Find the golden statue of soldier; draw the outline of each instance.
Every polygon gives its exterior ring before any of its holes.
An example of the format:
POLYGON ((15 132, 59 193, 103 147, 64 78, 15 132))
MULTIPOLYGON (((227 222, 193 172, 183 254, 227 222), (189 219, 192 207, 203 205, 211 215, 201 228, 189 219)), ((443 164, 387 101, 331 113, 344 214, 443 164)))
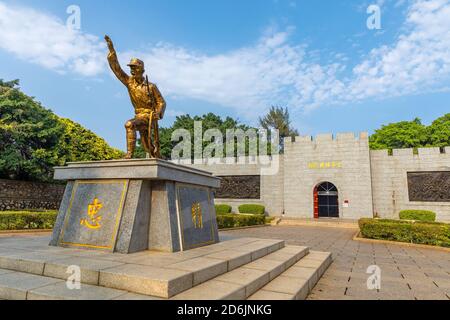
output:
POLYGON ((125 123, 127 143, 127 150, 126 159, 131 159, 136 148, 137 131, 139 131, 142 145, 151 158, 161 158, 159 135, 158 121, 163 119, 166 106, 165 101, 156 85, 148 81, 148 77, 143 78, 145 70, 143 61, 133 58, 129 64, 131 76, 127 75, 122 69, 118 61, 117 55, 110 37, 104 36, 109 49, 108 61, 111 68, 118 79, 127 87, 131 101, 135 110, 135 117, 125 123))

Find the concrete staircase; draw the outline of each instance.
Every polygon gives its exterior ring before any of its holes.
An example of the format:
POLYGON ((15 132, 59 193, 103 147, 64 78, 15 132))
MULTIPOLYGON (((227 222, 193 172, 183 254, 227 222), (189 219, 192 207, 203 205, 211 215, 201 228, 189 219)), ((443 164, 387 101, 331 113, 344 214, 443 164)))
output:
POLYGON ((284 241, 241 238, 224 241, 218 244, 175 254, 160 253, 148 251, 130 255, 111 254, 102 252, 60 248, 46 246, 47 239, 42 237, 14 240, 0 238, 0 299, 22 300, 67 299, 91 300, 116 299, 120 300, 143 299, 210 300, 243 300, 247 299, 254 300, 305 299, 332 261, 330 253, 315 252, 301 246, 286 246, 284 241), (67 271, 69 266, 78 266, 81 271, 81 289, 69 290, 66 281, 70 275, 67 271))

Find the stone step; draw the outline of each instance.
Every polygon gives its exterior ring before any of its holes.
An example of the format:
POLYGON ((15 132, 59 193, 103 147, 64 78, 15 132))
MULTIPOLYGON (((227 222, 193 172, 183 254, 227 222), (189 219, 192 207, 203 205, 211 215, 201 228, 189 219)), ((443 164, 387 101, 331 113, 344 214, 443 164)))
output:
POLYGON ((249 297, 248 300, 305 300, 332 262, 332 258, 331 253, 312 251, 306 256, 262 288, 254 294, 249 297))
POLYGON ((26 273, 0 269, 0 299, 9 300, 110 300, 114 299, 127 300, 142 300, 157 299, 157 298, 128 293, 125 291, 90 285, 82 284, 79 289, 69 289, 65 281, 58 279, 26 273))
MULTIPOLYGON (((311 251, 304 247, 287 246, 263 257, 206 282, 177 295, 172 299, 183 299, 187 300, 198 299, 208 300, 219 299, 231 299, 235 300, 254 299, 260 300, 293 299, 305 299, 331 262, 331 254, 311 251)), ((39 275, 8 270, 0 269, 0 299, 15 300, 140 300, 157 300, 162 298, 147 295, 143 295, 132 292, 95 285, 81 284, 81 288, 72 290, 68 288, 65 280, 39 275)))
POLYGON ((309 250, 307 247, 291 246, 287 246, 279 250, 228 272, 213 279, 183 292, 173 297, 172 299, 179 300, 243 300, 249 297, 261 288, 287 270, 308 254, 309 250))
POLYGON ((265 240, 250 238, 237 238, 206 247, 191 250, 186 252, 172 253, 143 252, 136 254, 126 255, 105 253, 101 252, 49 247, 39 244, 34 247, 28 242, 21 244, 14 243, 0 244, 0 268, 58 279, 66 280, 69 275, 67 271, 69 266, 79 266, 81 273, 81 283, 91 285, 120 290, 133 293, 163 298, 169 298, 202 283, 273 253, 285 247, 284 241, 276 240, 265 240))
MULTIPOLYGON (((204 255, 179 262, 170 264, 164 267, 155 267, 147 265, 127 264, 127 265, 104 269, 99 272, 99 285, 105 287, 118 289, 140 294, 164 298, 170 298, 187 290, 202 284, 207 281, 274 252, 284 248, 284 241, 272 240, 257 240, 257 241, 230 249, 216 251, 215 245, 202 249, 205 253, 204 255)), ((195 249, 187 252, 192 253, 195 249)))

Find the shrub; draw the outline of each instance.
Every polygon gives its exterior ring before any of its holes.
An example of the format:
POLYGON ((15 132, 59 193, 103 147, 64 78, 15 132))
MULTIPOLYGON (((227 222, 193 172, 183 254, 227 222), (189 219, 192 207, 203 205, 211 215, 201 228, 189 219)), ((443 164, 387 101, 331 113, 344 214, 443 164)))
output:
POLYGON ((264 215, 250 215, 228 214, 223 214, 217 216, 217 220, 218 228, 221 229, 241 227, 257 225, 264 225, 266 221, 264 215))
POLYGON ((57 211, 46 211, 42 212, 24 211, 8 211, 4 212, 0 212, 0 230, 24 230, 47 229, 52 229, 56 220, 57 215, 57 211))
POLYGON ((364 218, 359 221, 361 235, 365 238, 395 241, 439 246, 446 247, 450 247, 450 224, 431 222, 416 222, 397 220, 371 219, 364 218))
POLYGON ((264 215, 265 213, 265 208, 263 205, 251 204, 245 204, 240 206, 239 207, 239 212, 242 213, 247 214, 251 214, 264 215))
POLYGON ((217 214, 230 214, 232 211, 232 207, 228 205, 224 204, 217 204, 219 205, 215 205, 216 213, 217 214))
POLYGON ((432 222, 436 221, 436 213, 432 212, 433 211, 419 210, 403 210, 405 211, 401 211, 399 215, 401 220, 408 220, 425 221, 432 222))

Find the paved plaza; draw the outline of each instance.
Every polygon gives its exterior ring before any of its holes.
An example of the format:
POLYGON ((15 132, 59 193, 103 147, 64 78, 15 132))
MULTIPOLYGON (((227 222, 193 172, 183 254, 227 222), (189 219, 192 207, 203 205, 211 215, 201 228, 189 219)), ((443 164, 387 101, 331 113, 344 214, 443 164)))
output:
POLYGON ((409 300, 450 300, 450 253, 434 249, 425 249, 392 244, 368 243, 352 240, 358 229, 309 226, 273 226, 269 227, 245 229, 222 232, 220 234, 227 235, 287 240, 287 244, 307 246, 313 250, 326 251, 332 252, 334 261, 312 292, 308 299, 313 300, 375 300, 390 300, 394 299, 409 300), (367 280, 370 275, 365 272, 370 265, 378 265, 381 269, 381 290, 367 290, 367 280))

